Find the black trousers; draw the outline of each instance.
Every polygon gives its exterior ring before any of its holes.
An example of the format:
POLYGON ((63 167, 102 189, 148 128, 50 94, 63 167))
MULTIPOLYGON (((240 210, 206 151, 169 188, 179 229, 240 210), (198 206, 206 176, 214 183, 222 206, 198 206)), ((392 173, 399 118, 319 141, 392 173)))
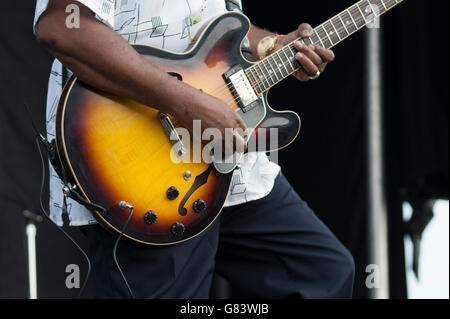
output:
MULTIPOLYGON (((311 298, 350 298, 352 294, 354 271, 354 264, 352 256, 293 189, 282 173, 277 179, 271 194, 260 200, 229 208, 225 208, 219 220, 200 236, 189 241, 176 245, 161 247, 148 246, 124 239, 120 242, 117 252, 119 262, 136 298, 208 298, 214 271, 224 277, 235 287, 255 298, 286 298, 290 297, 311 298)), ((98 298, 130 298, 127 289, 115 265, 112 253, 116 236, 98 226, 86 226, 83 230, 89 239, 94 291, 94 296, 98 298)))

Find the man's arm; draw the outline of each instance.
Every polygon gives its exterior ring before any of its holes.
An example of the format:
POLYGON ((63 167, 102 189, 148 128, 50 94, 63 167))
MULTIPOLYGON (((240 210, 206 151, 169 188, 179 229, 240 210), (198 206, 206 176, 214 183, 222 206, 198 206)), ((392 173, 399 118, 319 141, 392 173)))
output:
MULTIPOLYGON (((202 121, 202 128, 216 127, 224 133, 224 128, 241 128, 245 130, 245 125, 240 117, 224 102, 173 78, 142 57, 123 39, 111 29, 96 19, 92 11, 78 2, 67 0, 50 0, 48 8, 40 18, 36 26, 36 37, 38 42, 47 49, 79 78, 88 84, 115 95, 127 97, 149 106, 157 108, 163 112, 172 114, 188 128, 192 127, 194 118, 202 121), (65 23, 67 15, 65 8, 72 3, 80 6, 80 28, 68 29, 65 23)), ((243 139, 238 142, 243 144, 243 139)))
MULTIPOLYGON (((333 51, 321 47, 316 45, 312 45, 306 46, 297 41, 295 44, 295 48, 299 51, 296 56, 297 61, 299 62, 302 68, 295 73, 294 76, 301 81, 304 82, 308 81, 317 74, 317 70, 323 73, 327 64, 333 61, 335 57, 333 51)), ((308 38, 312 36, 313 30, 309 24, 304 23, 299 26, 298 29, 290 33, 279 38, 277 41, 273 53, 295 40, 301 38, 308 38)), ((267 36, 274 36, 275 34, 252 25, 248 35, 252 52, 253 60, 259 60, 257 53, 257 47, 260 40, 267 36)))

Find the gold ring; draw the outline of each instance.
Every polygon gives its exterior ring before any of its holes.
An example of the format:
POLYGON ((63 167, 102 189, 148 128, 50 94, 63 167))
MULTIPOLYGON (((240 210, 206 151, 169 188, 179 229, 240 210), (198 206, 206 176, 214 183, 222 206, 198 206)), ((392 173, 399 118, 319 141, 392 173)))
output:
POLYGON ((310 77, 310 80, 315 80, 320 77, 321 74, 320 70, 318 70, 315 76, 310 77))

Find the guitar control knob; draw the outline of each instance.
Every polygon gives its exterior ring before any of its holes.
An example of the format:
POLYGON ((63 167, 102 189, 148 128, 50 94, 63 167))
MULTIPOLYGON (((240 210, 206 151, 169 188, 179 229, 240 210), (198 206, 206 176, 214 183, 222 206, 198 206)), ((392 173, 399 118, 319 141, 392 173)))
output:
POLYGON ((175 200, 179 195, 179 190, 175 187, 173 186, 171 187, 167 190, 166 195, 169 200, 175 200))
POLYGON ((183 235, 185 231, 185 227, 182 223, 178 222, 174 224, 173 224, 171 228, 171 230, 172 234, 176 237, 182 236, 183 235))
POLYGON ((144 220, 146 224, 150 225, 156 223, 157 219, 157 214, 153 211, 149 210, 144 216, 144 220))
POLYGON ((190 171, 186 171, 184 175, 185 182, 186 181, 190 181, 192 177, 192 173, 190 171))
POLYGON ((207 206, 206 202, 201 199, 199 199, 193 203, 193 208, 196 213, 201 213, 206 210, 207 206))

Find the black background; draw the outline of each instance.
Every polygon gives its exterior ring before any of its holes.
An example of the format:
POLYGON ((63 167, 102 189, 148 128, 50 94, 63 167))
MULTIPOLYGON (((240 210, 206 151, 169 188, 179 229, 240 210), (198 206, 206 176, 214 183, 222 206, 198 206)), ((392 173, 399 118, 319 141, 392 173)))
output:
MULTIPOLYGON (((405 200, 413 200, 415 196, 448 198, 448 0, 407 0, 383 18, 384 77, 386 177, 390 227, 391 291, 393 297, 402 298, 406 297, 402 238, 401 203, 405 200)), ((368 293, 364 285, 365 267, 367 263, 366 217, 367 209, 366 174, 364 40, 366 34, 363 30, 335 48, 336 59, 318 81, 302 84, 290 78, 272 90, 269 99, 275 109, 292 109, 299 113, 303 121, 302 133, 293 145, 280 153, 280 163, 285 174, 298 192, 350 250, 356 259, 357 275, 355 283, 355 298, 366 298, 368 293)), ((23 103, 28 103, 39 129, 44 132, 46 87, 52 58, 35 43, 32 31, 35 2, 30 0, 3 3, 0 13, 0 210, 3 219, 0 225, 0 297, 27 298, 27 270, 24 208, 39 213, 39 185, 41 176, 40 161, 34 142, 33 131, 23 103)), ((308 22, 314 26, 351 5, 353 1, 244 1, 244 10, 254 24, 281 33, 291 32, 301 22, 308 22)), ((38 224, 37 250, 38 266, 38 295, 42 298, 68 298, 77 296, 77 291, 65 289, 65 266, 72 263, 83 265, 80 253, 48 222, 38 224)), ((85 247, 85 239, 75 230, 69 232, 85 247)), ((91 296, 89 289, 84 296, 91 296)))

